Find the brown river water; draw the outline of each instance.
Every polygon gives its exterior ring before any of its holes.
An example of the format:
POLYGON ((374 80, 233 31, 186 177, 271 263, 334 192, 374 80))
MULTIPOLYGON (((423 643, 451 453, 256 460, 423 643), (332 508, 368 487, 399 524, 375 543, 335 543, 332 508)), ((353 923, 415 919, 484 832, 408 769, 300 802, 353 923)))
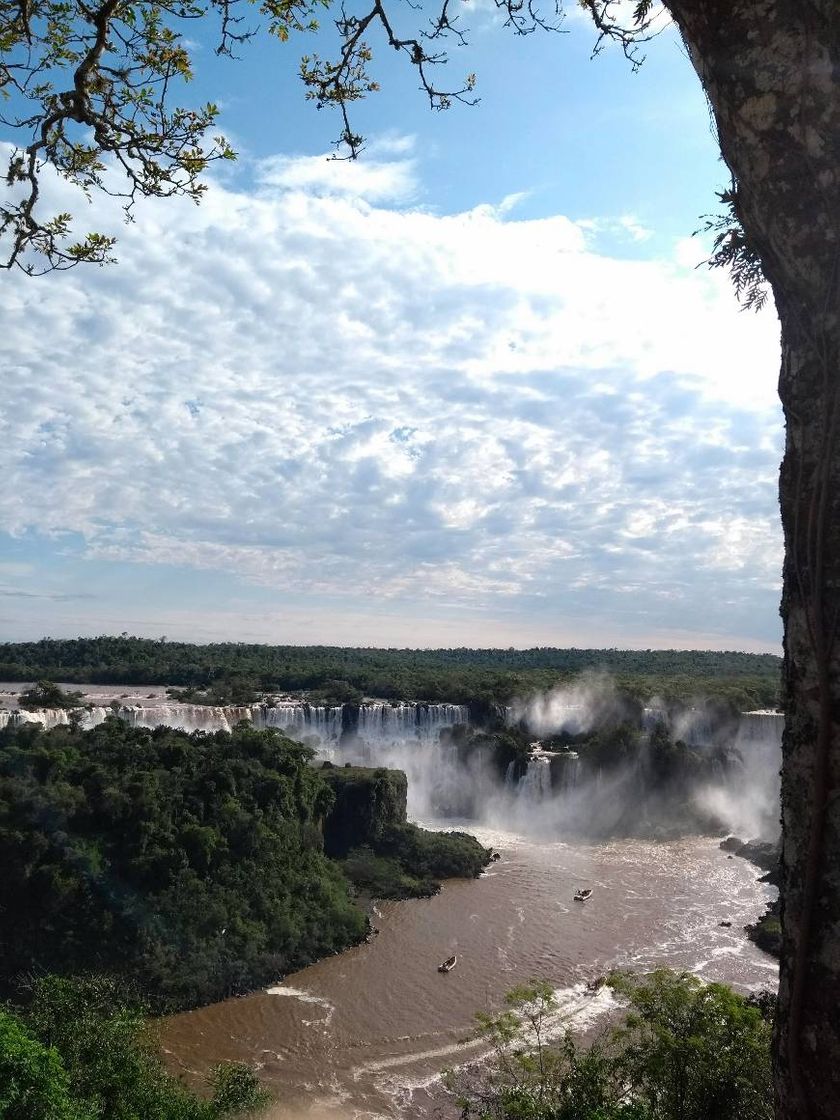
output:
POLYGON ((173 1017, 164 1027, 162 1042, 171 1067, 197 1078, 222 1059, 253 1063, 276 1099, 266 1115, 271 1120, 343 1120, 349 1118, 420 1116, 436 1112, 442 1094, 437 1079, 444 1068, 481 1057, 480 1045, 467 1041, 475 1011, 500 1009, 506 990, 531 978, 547 979, 556 987, 561 1009, 558 1025, 585 1030, 613 1007, 608 990, 588 996, 584 982, 620 965, 644 971, 663 964, 746 989, 775 987, 777 963, 745 938, 743 924, 755 919, 775 890, 757 882, 758 869, 742 860, 728 858, 714 837, 655 842, 622 839, 598 844, 540 842, 518 835, 467 826, 483 842, 503 855, 479 880, 447 882, 438 897, 378 905, 372 919, 381 933, 367 944, 320 962, 259 993, 173 1017), (459 965, 447 975, 438 974, 436 965, 455 952, 459 965), (572 901, 573 892, 580 886, 593 887, 593 896, 585 905, 572 901))
MULTIPOLYGON (((609 991, 587 994, 586 982, 617 966, 646 971, 661 964, 747 989, 775 987, 777 963, 746 939, 742 926, 756 919, 775 890, 757 882, 758 869, 742 860, 728 857, 712 837, 660 842, 621 839, 598 844, 539 839, 511 829, 539 830, 544 838, 609 811, 611 802, 629 795, 617 786, 553 785, 547 759, 534 755, 522 780, 501 783, 497 774, 463 765, 437 738, 440 727, 466 718, 456 707, 375 704, 359 713, 361 740, 345 743, 328 719, 297 728, 329 736, 322 749, 328 759, 401 768, 409 774, 409 817, 430 827, 459 828, 455 820, 429 821, 441 802, 458 805, 464 792, 473 793, 485 821, 506 823, 508 831, 465 822, 462 826, 503 855, 479 880, 449 881, 434 899, 379 904, 372 919, 380 934, 368 943, 293 974, 262 992, 176 1016, 163 1025, 161 1041, 170 1066, 199 1082, 215 1062, 240 1059, 254 1065, 275 1098, 266 1120, 397 1120, 439 1113, 444 1095, 438 1079, 442 1069, 482 1057, 482 1045, 468 1041, 475 1012, 499 1010, 508 989, 531 978, 547 979, 556 989, 561 1011, 554 1026, 585 1032, 615 1009, 609 991), (582 905, 571 898, 582 885, 594 888, 592 898, 582 905), (458 967, 442 976, 436 966, 455 953, 458 967)), ((742 778, 732 775, 705 791, 708 804, 738 835, 759 836, 762 823, 777 821, 780 716, 759 712, 742 716, 737 742, 745 763, 742 778)), ((168 723, 185 728, 224 729, 239 719, 290 715, 281 707, 268 713, 173 704, 162 687, 87 686, 91 725, 105 718, 114 699, 126 706, 123 717, 140 727, 168 723)), ((552 715, 556 728, 582 719, 580 700, 552 715)), ((0 685, 0 708, 14 709, 21 685, 0 685)), ((68 718, 61 712, 29 714, 50 725, 68 718)), ((678 735, 692 743, 691 727, 681 727, 678 735)), ((16 717, 0 709, 0 722, 16 717)))

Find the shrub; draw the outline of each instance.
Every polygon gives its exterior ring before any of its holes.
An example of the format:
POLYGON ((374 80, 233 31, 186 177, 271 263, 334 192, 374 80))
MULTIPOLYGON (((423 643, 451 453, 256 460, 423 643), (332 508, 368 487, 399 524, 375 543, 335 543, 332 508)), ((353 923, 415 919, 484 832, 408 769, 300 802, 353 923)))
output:
POLYGON ((542 982, 512 990, 501 1015, 478 1015, 477 1034, 491 1043, 495 1057, 488 1063, 446 1074, 446 1084, 457 1100, 465 1120, 693 1120, 773 1120, 773 1099, 770 1054, 770 1025, 759 1006, 720 984, 705 984, 690 974, 659 970, 644 978, 615 973, 607 982, 628 1007, 620 1022, 587 1047, 580 1046, 568 1032, 555 1040, 559 1008, 551 986, 542 982))

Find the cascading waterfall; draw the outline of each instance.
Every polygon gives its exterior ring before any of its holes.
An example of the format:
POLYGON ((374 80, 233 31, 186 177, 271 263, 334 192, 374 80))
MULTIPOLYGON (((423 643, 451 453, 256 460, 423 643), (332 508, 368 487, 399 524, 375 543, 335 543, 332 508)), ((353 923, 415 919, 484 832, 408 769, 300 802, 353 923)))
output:
POLYGON ((550 759, 548 755, 536 751, 528 760, 527 769, 520 783, 520 791, 525 800, 540 803, 551 797, 552 787, 550 759))
MULTIPOLYGON (((226 707, 180 703, 141 705, 116 705, 78 709, 81 727, 88 729, 102 723, 109 716, 116 715, 131 726, 150 728, 168 726, 187 731, 230 731, 241 721, 249 722, 260 728, 275 728, 295 738, 313 736, 323 744, 338 744, 342 737, 357 737, 374 742, 397 742, 408 739, 428 741, 437 739, 440 730, 469 720, 469 709, 463 705, 410 702, 372 702, 354 706, 318 706, 299 701, 282 700, 266 704, 226 707)), ((0 710, 0 728, 9 724, 40 723, 47 729, 71 724, 71 712, 64 709, 37 709, 33 710, 0 710)))
POLYGON ((400 702, 391 703, 373 702, 359 706, 357 733, 361 739, 379 741, 397 741, 408 739, 435 740, 440 730, 469 720, 469 709, 463 705, 400 702))
POLYGON ((126 707, 116 710, 115 714, 132 726, 152 729, 159 726, 168 726, 187 731, 230 731, 240 722, 253 720, 252 709, 245 706, 231 707, 182 704, 169 704, 163 705, 126 707))
MULTIPOLYGON (((731 716, 711 705, 673 711, 651 706, 641 713, 640 731, 649 734, 662 723, 672 738, 681 740, 705 758, 704 780, 685 788, 702 815, 718 820, 740 835, 773 839, 778 830, 780 749, 784 718, 779 712, 760 711, 731 716)), ((550 741, 535 743, 526 767, 512 762, 507 768, 503 787, 506 809, 523 827, 551 829, 558 826, 587 829, 594 820, 599 821, 608 835, 612 822, 633 819, 627 808, 635 797, 646 799, 650 789, 645 770, 646 756, 641 752, 626 765, 611 769, 585 767, 576 751, 550 750, 550 741)), ((581 706, 566 703, 555 693, 542 705, 532 705, 543 737, 587 727, 591 721, 581 706)), ((665 820, 671 811, 667 797, 657 805, 654 794, 644 809, 654 823, 660 809, 665 820)), ((521 709, 508 716, 516 722, 524 719, 521 709)))
POLYGON ((751 744, 771 744, 781 749, 784 726, 784 717, 782 713, 776 711, 759 710, 743 713, 740 717, 736 742, 737 747, 746 747, 751 744))
MULTIPOLYGON (((0 726, 39 722, 47 729, 67 725, 78 719, 83 728, 95 727, 114 714, 134 727, 170 726, 188 731, 230 731, 243 720, 256 727, 275 728, 298 740, 312 740, 320 758, 341 766, 346 763, 397 768, 407 772, 410 817, 423 820, 481 819, 491 824, 515 821, 524 829, 585 825, 631 795, 634 778, 623 787, 600 777, 575 751, 544 749, 540 742, 532 743, 530 756, 510 762, 501 774, 497 769, 492 750, 461 749, 458 739, 439 732, 470 720, 465 705, 372 701, 356 705, 320 706, 286 698, 271 702, 237 708, 171 703, 99 706, 73 710, 0 711, 0 726)), ((722 754, 719 767, 709 766, 710 782, 699 791, 697 802, 744 836, 770 835, 778 818, 778 776, 783 718, 778 712, 746 712, 737 721, 716 724, 705 710, 683 712, 674 720, 663 709, 649 708, 641 715, 642 730, 664 721, 673 736, 679 731, 696 750, 723 745, 731 761, 722 754)), ((586 717, 580 705, 555 705, 555 714, 566 730, 586 726, 586 717)))
MULTIPOLYGON (((660 723, 668 727, 674 739, 680 739, 691 747, 711 745, 719 736, 723 726, 715 714, 702 709, 687 709, 673 716, 664 709, 648 707, 642 711, 642 729, 649 733, 660 723)), ((781 749, 784 716, 781 712, 769 710, 759 710, 741 713, 734 728, 734 743, 739 748, 755 744, 772 744, 781 749)))
POLYGON ((710 745, 720 735, 721 725, 715 714, 701 709, 691 708, 672 714, 661 708, 644 708, 642 714, 642 729, 649 734, 658 724, 665 724, 674 740, 679 740, 691 747, 700 747, 710 745))
POLYGON ((580 769, 580 758, 577 752, 569 751, 555 754, 550 757, 552 788, 565 794, 572 792, 577 787, 580 769))
MULTIPOLYGON (((517 778, 517 761, 513 760, 507 765, 504 782, 506 795, 524 808, 538 806, 551 799, 555 793, 573 788, 574 780, 560 761, 559 765, 564 776, 559 786, 555 788, 554 773, 558 765, 558 760, 565 760, 568 756, 564 753, 556 753, 544 751, 536 745, 525 764, 524 772, 517 778)), ((575 753, 574 760, 579 757, 575 753)))
POLYGON ((660 723, 667 725, 669 724, 669 717, 667 711, 661 708, 645 707, 642 712, 641 720, 642 730, 649 733, 660 723))
POLYGON ((279 729, 292 737, 316 736, 322 744, 337 744, 341 737, 343 726, 343 706, 319 706, 290 701, 280 701, 271 706, 262 704, 256 709, 254 721, 257 726, 279 729))
MULTIPOLYGON (((0 729, 9 725, 20 725, 28 723, 40 723, 46 731, 61 726, 69 726, 71 722, 71 713, 66 709, 7 710, 0 710, 0 729)), ((92 707, 80 712, 80 727, 88 729, 104 722, 108 715, 113 714, 112 708, 92 707)))

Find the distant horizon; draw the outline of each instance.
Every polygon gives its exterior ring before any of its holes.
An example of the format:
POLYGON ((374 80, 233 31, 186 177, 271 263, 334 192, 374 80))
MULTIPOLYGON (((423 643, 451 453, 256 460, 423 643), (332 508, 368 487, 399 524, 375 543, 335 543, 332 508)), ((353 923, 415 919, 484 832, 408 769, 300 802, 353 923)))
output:
POLYGON ((275 648, 355 650, 399 652, 438 652, 459 650, 481 652, 526 652, 535 650, 550 651, 660 653, 725 653, 772 657, 781 660, 783 655, 769 650, 741 649, 732 647, 616 645, 599 646, 539 643, 530 645, 427 645, 403 646, 368 644, 341 644, 325 642, 258 641, 233 638, 204 641, 167 635, 150 636, 125 632, 109 633, 99 632, 88 634, 44 634, 37 638, 0 638, 0 645, 24 645, 47 641, 72 641, 102 638, 123 638, 179 645, 211 646, 216 645, 242 645, 275 648))

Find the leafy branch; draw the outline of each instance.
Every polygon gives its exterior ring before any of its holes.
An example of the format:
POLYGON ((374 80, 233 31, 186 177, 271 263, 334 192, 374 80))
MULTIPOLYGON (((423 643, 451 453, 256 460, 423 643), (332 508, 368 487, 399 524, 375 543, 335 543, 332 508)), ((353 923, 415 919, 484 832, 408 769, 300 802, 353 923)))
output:
MULTIPOLYGON (((5 174, 7 191, 0 205, 0 240, 4 245, 2 268, 19 267, 29 274, 67 268, 81 262, 103 264, 111 261, 114 239, 94 232, 70 244, 70 218, 65 212, 43 219, 39 212, 43 171, 46 166, 91 197, 94 189, 121 199, 128 220, 138 196, 169 198, 180 194, 198 201, 206 188, 200 178, 212 161, 234 158, 224 137, 207 138, 219 112, 213 103, 197 108, 170 107, 173 83, 192 79, 191 59, 175 24, 204 17, 210 9, 196 2, 131 4, 128 0, 108 0, 91 7, 83 0, 0 0, 0 123, 24 139, 11 152, 5 174)), ((246 37, 226 0, 219 0, 223 17, 219 50, 224 53, 246 37)))
POLYGON ((737 297, 744 310, 760 311, 766 304, 769 293, 760 258, 747 239, 738 211, 738 186, 733 183, 731 187, 718 194, 718 199, 724 209, 722 213, 704 216, 704 225, 696 233, 714 233, 712 252, 705 263, 711 268, 724 268, 729 271, 737 297))
POLYGON ((598 32, 592 56, 598 56, 609 43, 617 44, 634 70, 638 70, 644 61, 644 55, 640 49, 641 45, 657 37, 669 24, 667 13, 659 0, 637 0, 627 21, 623 17, 627 5, 626 0, 578 0, 580 6, 588 12, 598 32))
MULTIPOLYGON (((236 158, 225 137, 212 134, 220 110, 213 102, 194 108, 171 107, 175 86, 193 79, 192 60, 183 28, 213 16, 219 23, 217 54, 231 57, 258 32, 241 15, 243 3, 256 3, 269 33, 281 41, 320 28, 316 13, 332 6, 332 0, 139 0, 0 0, 0 121, 18 140, 5 169, 6 191, 0 198, 0 267, 33 274, 66 269, 83 262, 102 265, 114 261, 115 237, 95 232, 73 239, 69 212, 42 216, 42 178, 46 169, 82 190, 88 199, 97 191, 120 199, 128 222, 138 197, 185 197, 198 203, 207 188, 202 178, 213 162, 236 158)), ((413 66, 431 109, 442 112, 457 103, 475 106, 476 75, 471 72, 455 83, 438 83, 438 77, 449 62, 448 45, 464 46, 469 38, 457 7, 463 0, 433 0, 432 15, 418 30, 420 4, 407 0, 414 27, 403 33, 388 0, 359 0, 358 11, 343 0, 334 24, 339 42, 334 56, 304 55, 299 70, 308 98, 320 108, 337 109, 342 119, 335 158, 357 159, 365 143, 350 121, 353 104, 381 88, 369 69, 374 57, 370 41, 375 34, 413 66)), ((660 0, 638 0, 628 12, 626 0, 576 0, 593 20, 597 35, 593 54, 616 42, 635 69, 644 61, 639 48, 667 27, 667 13, 660 0)), ((728 216, 708 220, 706 230, 716 234, 711 265, 731 268, 739 298, 756 310, 765 302, 757 256, 748 247, 737 216, 733 193, 724 193, 728 216)), ((494 0, 505 25, 518 35, 563 30, 562 0, 548 0, 545 10, 538 0, 494 0)))

